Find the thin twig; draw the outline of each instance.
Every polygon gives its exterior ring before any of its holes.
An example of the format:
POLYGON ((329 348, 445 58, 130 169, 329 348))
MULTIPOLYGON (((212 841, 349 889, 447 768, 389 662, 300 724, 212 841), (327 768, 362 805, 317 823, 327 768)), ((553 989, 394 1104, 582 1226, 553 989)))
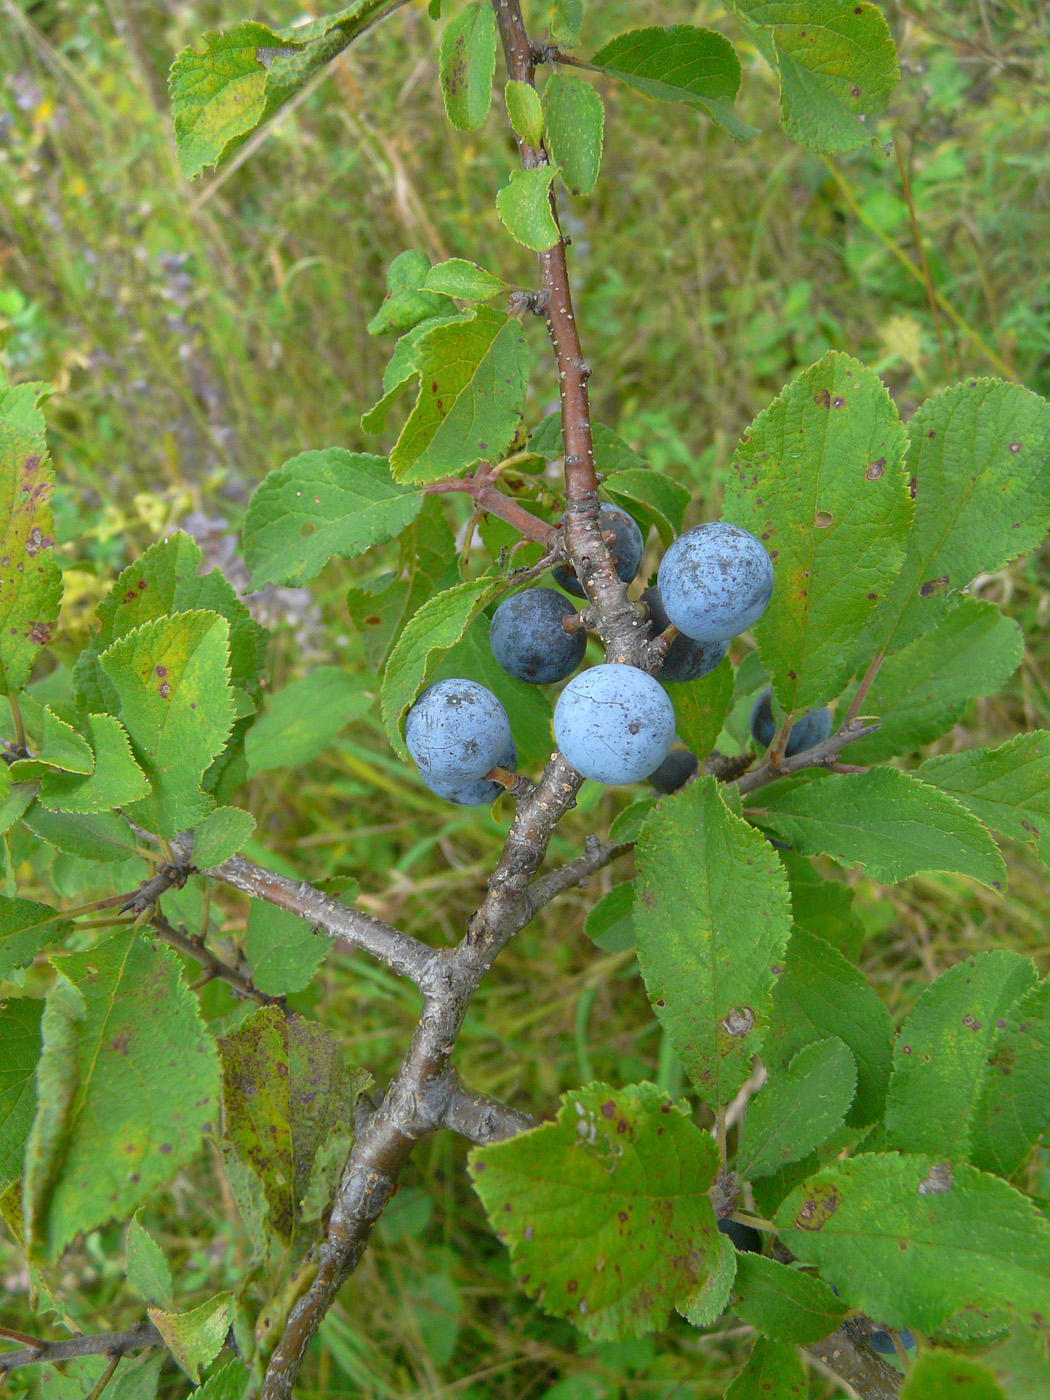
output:
POLYGON ((443 1116, 443 1125, 477 1144, 485 1144, 506 1139, 537 1126, 534 1118, 484 1094, 473 1092, 457 1082, 453 1089, 443 1116))
POLYGON ((882 727, 879 722, 866 723, 856 720, 847 720, 840 729, 826 740, 780 762, 779 766, 774 767, 768 758, 757 768, 736 779, 736 786, 742 795, 755 790, 778 779, 814 766, 827 766, 845 746, 877 732, 882 727))
POLYGON ((283 998, 266 994, 257 989, 250 978, 226 963, 204 945, 203 941, 196 940, 177 928, 158 910, 153 913, 150 923, 162 941, 197 961, 204 969, 204 975, 193 984, 194 988, 214 979, 220 979, 229 985, 239 997, 251 1000, 260 1005, 283 1005, 283 998))
POLYGON ((163 1338, 151 1321, 144 1321, 131 1328, 121 1332, 93 1335, 84 1335, 58 1341, 41 1341, 23 1350, 0 1355, 0 1375, 27 1365, 59 1362, 83 1356, 113 1354, 118 1358, 129 1351, 165 1345, 163 1338))
POLYGON ((438 494, 456 492, 464 492, 472 497, 480 509, 502 519, 513 526, 525 537, 543 545, 545 549, 553 549, 559 543, 560 531, 533 515, 517 502, 494 486, 489 478, 475 476, 431 483, 423 487, 423 494, 438 494))

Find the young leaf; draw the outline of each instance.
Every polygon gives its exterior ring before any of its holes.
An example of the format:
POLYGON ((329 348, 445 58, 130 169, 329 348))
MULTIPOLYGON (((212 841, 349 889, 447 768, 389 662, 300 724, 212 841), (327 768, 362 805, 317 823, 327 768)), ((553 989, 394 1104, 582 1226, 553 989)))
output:
POLYGON ((351 453, 339 447, 301 453, 267 475, 251 498, 244 527, 244 554, 255 588, 269 582, 298 585, 313 579, 332 557, 355 558, 370 547, 395 537, 415 518, 422 506, 422 494, 399 485, 392 477, 386 459, 371 454, 351 453))
POLYGON ((852 911, 855 890, 841 881, 827 880, 819 875, 810 861, 791 850, 779 852, 790 882, 793 924, 826 941, 850 962, 856 963, 864 937, 864 929, 852 911))
POLYGON ((53 1260, 76 1233, 128 1215, 197 1154, 205 1126, 216 1123, 218 1068, 214 1045, 200 1020, 197 1000, 183 979, 180 959, 166 948, 150 947, 138 931, 124 928, 85 952, 63 954, 58 964, 58 983, 49 996, 43 1022, 43 1050, 38 1078, 39 1105, 26 1156, 38 1164, 26 1177, 27 1229, 41 1251, 53 1260))
POLYGON ((663 799, 647 819, 638 843, 635 914, 639 962, 650 998, 701 1098, 713 1106, 725 1105, 748 1076, 752 1056, 760 1050, 769 1015, 776 966, 781 962, 790 927, 790 911, 786 878, 773 850, 760 834, 726 809, 714 778, 701 778, 672 797, 663 799))
MULTIPOLYGON (((242 1400, 249 1378, 248 1368, 242 1361, 235 1359, 214 1373, 197 1389, 192 1392, 190 1400, 242 1400)), ((236 1310, 234 1316, 234 1326, 236 1330, 236 1310)), ((235 1311, 238 1305, 236 1299, 233 1306, 235 1311)))
POLYGON ((885 1117, 885 1146, 907 1152, 926 1153, 951 1161, 967 1160, 972 1115, 989 1075, 989 1061, 997 1026, 1012 1006, 1037 980, 1032 962, 1016 953, 1003 949, 981 953, 945 971, 926 989, 897 1035, 885 1117))
POLYGON ((584 18, 584 7, 583 0, 550 0, 546 7, 551 42, 563 47, 572 48, 578 42, 580 29, 584 18))
POLYGON ((800 1160, 840 1127, 853 1101, 857 1083, 857 1069, 851 1050, 839 1039, 812 1041, 796 1053, 785 1070, 773 1073, 768 1083, 749 1100, 734 1169, 743 1177, 754 1179, 771 1174, 790 1162, 800 1160))
POLYGON ((0 418, 8 419, 43 439, 47 425, 39 406, 56 392, 51 384, 41 381, 29 381, 14 385, 8 383, 4 371, 0 367, 0 418))
POLYGON ((285 1240, 291 1240, 300 1217, 300 1204, 310 1184, 314 1158, 324 1141, 352 1122, 354 1103, 372 1079, 365 1071, 344 1066, 337 1041, 323 1027, 297 1016, 287 1017, 279 1007, 261 1007, 221 1041, 225 1135, 232 1142, 240 1159, 262 1182, 274 1230, 285 1240))
POLYGON ((884 596, 900 566, 912 510, 902 465, 908 439, 892 401, 878 376, 847 355, 833 351, 797 377, 745 432, 733 458, 733 476, 726 495, 724 518, 761 538, 774 564, 775 584, 771 602, 754 629, 762 661, 784 711, 802 712, 838 693, 846 681, 858 641, 879 598, 884 596))
POLYGON ((499 190, 496 197, 496 208, 498 216, 513 238, 526 248, 542 252, 558 243, 559 233, 551 207, 551 189, 554 173, 553 167, 546 165, 537 168, 515 170, 511 172, 509 184, 499 190))
POLYGON ((542 106, 547 148, 566 187, 573 195, 588 195, 594 191, 599 172, 603 145, 604 109, 600 95, 584 79, 555 70, 548 78, 542 90, 542 106))
POLYGON ((0 1002, 0 1191, 22 1175, 25 1144, 36 1112, 35 1070, 41 1049, 41 1018, 44 1007, 42 998, 19 997, 0 1002))
MULTIPOLYGON (((440 292, 460 300, 483 301, 510 290, 509 285, 477 264, 460 258, 454 258, 430 268, 424 284, 424 290, 440 292)), ((526 84, 518 84, 534 93, 526 84)))
POLYGON ((57 812, 76 813, 108 812, 145 796, 149 789, 148 781, 134 758, 126 731, 114 716, 89 714, 85 718, 85 726, 93 760, 93 771, 86 776, 58 771, 45 774, 40 784, 39 795, 41 805, 57 812))
POLYGON ((926 1157, 867 1153, 825 1167, 798 1187, 779 1208, 775 1220, 784 1243, 802 1262, 815 1265, 849 1303, 896 1330, 911 1325, 927 1333, 963 1306, 1014 1308, 1018 1320, 1045 1319, 1050 1301, 1050 1225, 1031 1201, 1003 1181, 965 1165, 949 1166, 926 1157))
POLYGON ((194 830, 193 862, 201 870, 210 869, 221 864, 239 851, 255 829, 255 818, 248 812, 234 806, 219 806, 214 808, 194 830))
POLYGON ((379 308, 366 327, 368 333, 373 336, 391 332, 403 335, 428 319, 457 314, 454 303, 438 289, 425 286, 431 267, 429 256, 422 250, 410 249, 402 252, 393 259, 387 271, 387 292, 379 308))
POLYGON ((11 418, 0 417, 0 694, 15 694, 25 683, 40 649, 49 641, 57 622, 62 594, 61 574, 52 554, 55 541, 50 501, 54 477, 42 435, 11 418))
POLYGON ((883 662, 864 702, 863 713, 879 716, 881 730, 850 747, 851 762, 871 763, 916 749, 947 732, 965 713, 972 697, 998 692, 1020 664, 1024 649, 1023 631, 1014 619, 1004 617, 994 602, 965 597, 929 631, 883 662))
POLYGON ((45 704, 41 716, 41 739, 32 759, 18 759, 10 765, 11 776, 18 781, 34 780, 52 771, 79 776, 91 774, 95 766, 94 754, 89 743, 45 704))
POLYGON ((910 447, 907 464, 915 500, 915 516, 901 571, 871 622, 872 649, 895 651, 939 622, 950 600, 980 572, 992 572, 1042 541, 1050 527, 1050 404, 1019 385, 981 378, 952 386, 922 403, 908 424, 910 447))
POLYGON ((1050 731, 1040 730, 1019 734, 997 749, 976 749, 931 757, 915 771, 923 781, 953 795, 987 825, 1004 836, 1019 842, 1035 842, 1044 865, 1050 861, 1050 731))
POLYGON ((148 1316, 161 1335, 174 1360, 195 1385, 199 1385, 201 1369, 211 1364, 222 1349, 230 1326, 232 1295, 226 1292, 217 1295, 192 1311, 179 1314, 152 1307, 147 1308, 148 1316))
POLYGON ((1010 1179, 1017 1176, 1050 1121, 1050 1075, 1046 1072, 1050 1059, 1050 982, 1044 980, 1023 994, 1009 1009, 996 1019, 994 1036, 979 1097, 969 1114, 971 1161, 982 1169, 1010 1179))
POLYGON ((117 696, 122 720, 139 761, 151 784, 151 795, 124 808, 127 815, 166 839, 197 824, 214 807, 214 799, 201 790, 200 781, 211 762, 223 749, 234 719, 229 680, 228 623, 214 612, 185 612, 144 624, 114 643, 98 660, 117 696))
POLYGON ((384 431, 390 408, 406 391, 420 372, 419 357, 421 340, 431 331, 441 326, 459 324, 473 318, 473 309, 461 315, 457 310, 454 315, 430 316, 415 325, 399 338, 383 375, 383 395, 361 418, 361 426, 364 431, 374 435, 384 431))
POLYGON ((755 1340, 745 1366, 725 1392, 725 1400, 800 1400, 807 1393, 808 1385, 805 1373, 793 1347, 784 1345, 759 1336, 755 1340))
POLYGON ((514 132, 526 144, 538 149, 543 139, 544 114, 539 94, 531 83, 511 79, 505 86, 504 95, 508 116, 514 132))
POLYGON ((672 685, 667 688, 674 707, 678 737, 684 745, 700 758, 705 758, 713 749, 732 704, 733 668, 726 656, 712 672, 696 680, 672 685))
POLYGON ((528 378, 528 346, 521 324, 488 307, 478 306, 470 317, 432 329, 419 341, 418 360, 420 379, 418 399, 390 455, 390 468, 397 481, 427 482, 460 472, 481 458, 498 461, 515 435, 523 412, 528 378))
POLYGON ((7 979, 14 969, 27 965, 48 944, 61 941, 74 925, 56 911, 44 905, 25 899, 0 896, 0 981, 7 979))
POLYGON ((624 508, 636 519, 645 533, 650 525, 655 526, 665 546, 681 531, 685 509, 690 499, 688 490, 669 477, 650 468, 627 468, 617 473, 613 479, 603 483, 603 494, 624 508))
MULTIPOLYGON (((650 464, 637 453, 611 428, 601 422, 592 422, 592 437, 597 470, 605 477, 631 469, 647 470, 650 464)), ((551 460, 564 456, 564 447, 560 412, 553 412, 543 419, 532 432, 528 445, 530 451, 551 460)), ((606 481, 603 488, 608 495, 610 483, 606 481)))
POLYGON ((633 914, 635 891, 633 881, 626 881, 614 886, 587 913, 584 923, 584 933, 606 954, 621 952, 634 947, 636 939, 633 914))
POLYGON ((448 121, 459 131, 475 130, 483 125, 490 106, 496 59, 497 39, 495 19, 491 5, 482 0, 467 5, 446 25, 441 44, 440 82, 448 121))
POLYGON ((802 1047, 835 1036, 849 1047, 857 1066, 857 1093, 846 1121, 856 1127, 876 1122, 883 1113, 892 1060, 893 1027, 890 1015, 864 976, 822 939, 796 926, 789 943, 784 965, 774 989, 772 1012, 762 1057, 771 1073, 787 1068, 802 1047))
POLYGON ((264 711, 246 735, 245 748, 248 775, 283 767, 301 768, 329 748, 344 725, 370 708, 373 698, 361 690, 360 684, 344 667, 320 666, 268 697, 264 711))
POLYGON ((630 31, 615 37, 593 55, 592 63, 651 99, 664 102, 681 102, 703 111, 734 139, 743 142, 758 133, 732 111, 740 82, 741 67, 733 46, 724 36, 714 31, 681 24, 664 27, 651 27, 630 31))
POLYGON ((945 1351, 925 1352, 917 1358, 909 1370, 901 1392, 901 1400, 1007 1400, 1006 1395, 991 1372, 977 1361, 945 1351))
POLYGON ((443 652, 458 642, 469 624, 506 586, 505 578, 487 576, 460 584, 428 599, 407 624, 391 655, 383 676, 381 692, 381 712, 383 723, 395 753, 406 760, 408 756, 401 734, 401 724, 404 713, 431 678, 443 652))
POLYGON ((330 940, 322 936, 296 915, 260 900, 249 900, 245 953, 256 988, 269 995, 278 996, 299 991, 308 985, 331 948, 330 940))
POLYGON ((129 1223, 125 1239, 125 1254, 127 1280, 145 1303, 169 1310, 173 1307, 173 1288, 170 1268, 166 1256, 139 1218, 141 1211, 137 1211, 129 1223))
POLYGON ((493 1228, 509 1248, 515 1278, 548 1314, 569 1320, 594 1340, 642 1336, 663 1325, 672 1309, 685 1310, 723 1258, 708 1192, 719 1163, 712 1139, 697 1129, 679 1107, 649 1083, 617 1091, 597 1082, 563 1095, 557 1120, 503 1142, 472 1150, 469 1160, 470 1174, 493 1228))
POLYGON ((1002 856, 985 827, 954 798, 897 769, 878 767, 863 773, 830 775, 809 783, 767 790, 760 795, 763 822, 769 824, 784 840, 804 854, 828 854, 844 865, 861 862, 870 878, 888 884, 923 871, 958 871, 1000 890, 1007 876, 1002 856))
POLYGON ((804 1345, 820 1340, 834 1331, 849 1310, 826 1283, 802 1271, 755 1253, 741 1253, 737 1260, 736 1277, 731 1298, 731 1309, 761 1335, 775 1341, 804 1345))
POLYGON ((788 5, 771 6, 764 0, 728 0, 728 7, 748 23, 760 46, 779 76, 782 125, 791 137, 811 149, 827 154, 854 149, 871 141, 872 133, 863 120, 879 114, 900 78, 893 41, 881 10, 867 0, 794 0, 788 5))

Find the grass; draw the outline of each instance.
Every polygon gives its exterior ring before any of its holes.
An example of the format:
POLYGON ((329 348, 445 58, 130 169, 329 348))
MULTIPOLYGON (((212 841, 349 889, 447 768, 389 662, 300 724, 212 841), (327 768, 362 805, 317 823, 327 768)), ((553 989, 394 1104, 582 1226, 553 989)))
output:
MULTIPOLYGON (((373 448, 358 419, 375 398, 388 347, 365 334, 391 256, 406 247, 472 258, 527 287, 536 279, 531 258, 504 235, 491 202, 513 159, 497 102, 484 133, 452 134, 437 95, 434 30, 418 5, 369 36, 226 170, 190 185, 177 173, 163 97, 163 75, 175 51, 205 30, 254 16, 285 24, 303 8, 290 0, 138 6, 131 0, 6 0, 0 70, 0 337, 11 376, 55 382, 48 418, 59 481, 57 512, 67 587, 59 660, 68 663, 84 640, 94 603, 123 563, 196 511, 235 533, 254 483, 298 450, 331 444, 373 448)), ((1043 255, 1050 218, 1049 86, 1045 12, 1036 2, 887 5, 902 61, 902 82, 878 137, 896 141, 902 160, 876 147, 826 162, 792 145, 776 126, 776 88, 761 59, 717 6, 704 1, 672 16, 722 28, 738 43, 744 65, 743 114, 763 135, 739 148, 696 117, 604 84, 608 134, 597 194, 566 209, 582 339, 593 367, 594 414, 692 489, 694 518, 717 515, 725 468, 741 431, 795 371, 835 347, 878 369, 905 418, 928 392, 963 375, 1001 374, 1050 393, 1050 275, 1043 255)), ((306 1364, 302 1395, 567 1400, 719 1396, 745 1345, 733 1326, 712 1338, 677 1323, 653 1340, 597 1347, 538 1313, 516 1289, 465 1179, 463 1143, 444 1137, 423 1144, 361 1270, 342 1294, 306 1364)), ((452 943, 473 911, 508 817, 446 812, 387 751, 376 719, 366 715, 305 771, 256 779, 240 800, 257 815, 259 850, 311 880, 354 872, 364 907, 435 943, 452 943)), ((649 1011, 631 954, 598 955, 581 930, 586 909, 629 870, 628 860, 562 900, 515 939, 471 1009, 458 1060, 471 1084, 544 1114, 581 1079, 681 1081, 649 1011)), ((1010 886, 1002 898, 962 878, 928 878, 887 889, 850 874, 866 935, 860 963, 899 1021, 937 972, 981 948, 1012 947, 1050 968, 1040 911, 1050 905, 1050 877, 1029 849, 1009 849, 1010 886)), ((146 1218, 174 1260, 184 1306, 241 1281, 249 1248, 210 1157, 152 1204, 146 1218)), ((978 585, 1024 625, 1030 651, 1004 694, 977 704, 940 748, 999 742, 1021 729, 1050 726, 1047 554, 1044 549, 978 585)), ((397 1063, 417 1012, 414 993, 360 957, 335 951, 297 1006, 329 1024, 381 1083, 397 1063)), ((363 566, 331 564, 310 594, 274 598, 273 686, 326 661, 347 665, 372 687, 343 599, 363 566)), ((138 1313, 123 1277, 121 1230, 92 1233, 62 1266, 61 1302, 84 1328, 122 1324, 138 1313)), ((15 836, 10 859, 21 893, 59 888, 71 903, 112 889, 112 874, 62 856, 45 869, 31 841, 15 836)), ((591 828, 605 829, 624 796, 593 790, 558 831, 551 857, 570 858, 591 828)), ((668 21, 667 6, 611 0, 589 8, 587 48, 631 24, 668 21)), ((6 1322, 33 1330, 15 1252, 0 1243, 6 1322)), ((557 402, 554 377, 537 324, 529 418, 536 422, 557 402)), ((234 901, 211 907, 215 936, 239 938, 246 910, 234 901)), ((202 998, 210 1018, 235 1014, 225 990, 213 983, 202 998)), ((191 891, 174 916, 201 919, 191 891)), ((814 1373, 813 1395, 835 1393, 814 1373)), ((184 1389, 165 1372, 164 1395, 184 1389)))

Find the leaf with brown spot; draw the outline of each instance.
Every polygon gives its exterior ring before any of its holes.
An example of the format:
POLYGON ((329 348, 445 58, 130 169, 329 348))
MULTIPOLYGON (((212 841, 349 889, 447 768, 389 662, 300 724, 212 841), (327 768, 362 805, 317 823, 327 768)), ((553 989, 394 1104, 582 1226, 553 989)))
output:
POLYGON ((50 502, 54 478, 43 438, 31 427, 12 418, 0 417, 0 694, 13 694, 25 684, 40 648, 48 641, 57 622, 62 594, 61 573, 53 557, 54 531, 50 502))

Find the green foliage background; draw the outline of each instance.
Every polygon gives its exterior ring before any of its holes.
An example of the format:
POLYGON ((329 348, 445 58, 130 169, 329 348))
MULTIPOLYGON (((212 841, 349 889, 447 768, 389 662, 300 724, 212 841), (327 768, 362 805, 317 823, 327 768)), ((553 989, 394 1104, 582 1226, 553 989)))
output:
MULTIPOLYGON (((375 399, 389 344, 366 335, 390 259, 404 247, 475 260, 528 287, 534 259, 505 235, 491 202, 510 154, 500 111, 477 133, 451 133, 442 114, 434 33, 421 4, 369 35, 218 174, 188 185, 175 164, 163 77, 174 53, 205 31, 252 17, 287 25, 304 5, 274 0, 265 15, 244 0, 143 6, 132 0, 25 0, 4 6, 0 70, 0 337, 10 377, 57 383, 47 414, 57 474, 56 525, 67 584, 61 631, 74 655, 97 599, 122 565, 188 518, 211 560, 236 576, 234 535, 254 484, 295 453, 332 444, 369 452, 358 418, 375 399)), ((745 58, 739 113, 763 134, 739 147, 704 120, 608 87, 603 177, 593 198, 564 202, 581 335, 593 368, 594 413, 691 491, 691 521, 719 514, 718 487, 740 432, 792 374, 830 349, 845 349, 882 374, 904 418, 935 387, 970 374, 1001 374, 1050 394, 1050 270, 1039 256, 1050 216, 1050 102, 1045 17, 1038 2, 886 4, 904 75, 878 133, 911 164, 912 212, 895 155, 863 150, 826 162, 792 144, 777 126, 775 80, 719 5, 604 2, 590 7, 585 38, 594 48, 627 25, 688 20, 729 33, 745 58), (918 260, 918 233, 940 301, 935 314, 918 260)), ((717 1395, 744 1352, 732 1331, 701 1337, 683 1321, 653 1340, 597 1345, 539 1314, 520 1293, 467 1181, 464 1145, 445 1133, 419 1150, 368 1255, 321 1329, 300 1394, 572 1400, 717 1395)), ((347 698, 350 719, 323 754, 254 778, 242 800, 258 821, 246 853, 291 875, 359 878, 360 904, 435 944, 457 938, 507 827, 485 811, 448 810, 389 751, 374 710, 347 698)), ((460 1066, 471 1084, 550 1117, 562 1089, 597 1078, 617 1085, 646 1077, 675 1094, 682 1071, 651 1013, 632 952, 600 952, 583 933, 583 914, 616 878, 607 872, 516 937, 476 999, 460 1043, 460 1066)), ((1050 877, 1029 848, 1012 847, 1006 896, 947 874, 886 888, 853 876, 863 935, 856 954, 899 1024, 933 976, 977 951, 1010 948, 1048 967, 1042 911, 1050 905, 1050 877)), ((170 1257, 182 1307, 238 1284, 250 1256, 215 1160, 199 1158, 142 1215, 170 1257)), ((933 753, 1000 743, 1026 728, 1050 726, 1047 547, 975 586, 1022 623, 1031 650, 1003 693, 976 703, 933 753)), ((274 634, 268 669, 275 690, 325 664, 351 673, 356 698, 378 688, 344 600, 366 565, 332 562, 306 592, 270 589, 261 602, 274 634)), ((417 1013, 415 991, 364 959, 335 950, 294 1004, 324 1020, 381 1082, 396 1063, 417 1013)), ((98 1230, 67 1256, 63 1298, 74 1321, 122 1326, 141 1314, 124 1278, 122 1230, 98 1230)), ((29 833, 20 833, 7 854, 21 894, 83 902, 141 879, 60 856, 45 870, 29 833)), ((552 858, 570 858, 592 827, 606 828, 625 797, 589 784, 552 843, 552 858)), ((0 1239, 4 1324, 34 1330, 12 1250, 0 1239)), ((550 363, 533 377, 528 415, 534 424, 557 403, 550 363)), ((232 899, 209 915, 233 944, 245 941, 246 908, 232 899)), ((16 1381, 62 1398, 82 1393, 74 1383, 22 1373, 16 1381)), ((203 1008, 219 1024, 236 1010, 224 987, 209 986, 203 1008)), ((1032 1370, 1016 1344, 992 1360, 1003 1377, 1032 1370)), ((192 925, 206 916, 188 893, 178 915, 192 925)), ((1050 1195, 1045 1153, 1029 1188, 1050 1195)), ((185 1383, 166 1371, 161 1393, 181 1394, 185 1383)))

